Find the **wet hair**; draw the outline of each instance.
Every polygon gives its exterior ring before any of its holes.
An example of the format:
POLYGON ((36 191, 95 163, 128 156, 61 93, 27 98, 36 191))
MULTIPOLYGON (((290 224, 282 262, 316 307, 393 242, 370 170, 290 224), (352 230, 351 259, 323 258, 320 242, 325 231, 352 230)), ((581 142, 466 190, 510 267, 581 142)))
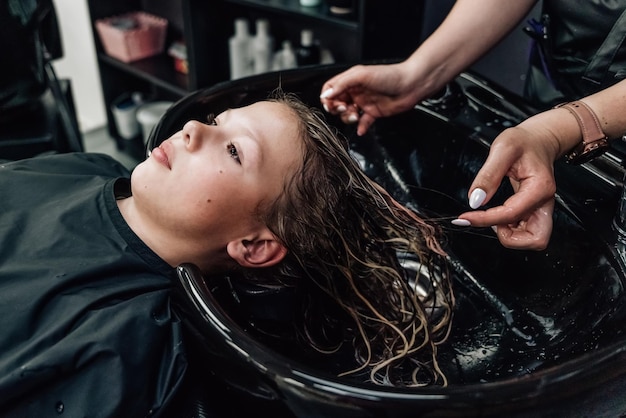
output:
POLYGON ((259 213, 263 221, 288 250, 287 256, 271 276, 284 282, 289 278, 303 298, 300 333, 310 346, 325 352, 337 351, 347 343, 352 344, 356 366, 342 374, 363 375, 374 383, 397 386, 446 384, 446 380, 437 363, 437 345, 445 340, 449 331, 454 300, 446 263, 446 256, 438 241, 439 231, 412 211, 401 205, 376 183, 366 176, 350 153, 347 140, 326 122, 321 112, 304 104, 294 95, 276 91, 269 100, 289 106, 299 122, 299 135, 303 142, 302 161, 294 174, 287 179, 284 190, 275 201, 266 203, 259 213), (419 268, 405 269, 407 260, 419 268))

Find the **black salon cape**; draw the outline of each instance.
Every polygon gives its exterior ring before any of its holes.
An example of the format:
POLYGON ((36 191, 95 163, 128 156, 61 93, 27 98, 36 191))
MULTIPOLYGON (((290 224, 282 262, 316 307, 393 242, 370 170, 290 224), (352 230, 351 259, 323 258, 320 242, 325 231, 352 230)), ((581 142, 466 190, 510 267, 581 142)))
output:
MULTIPOLYGON (((70 154, 43 157, 0 165, 0 417, 135 417, 158 416, 180 383, 186 369, 180 323, 170 309, 170 292, 175 271, 141 242, 124 221, 117 207, 114 194, 116 179, 129 176, 128 171, 109 157, 95 154, 70 154)), ((118 179, 117 186, 128 186, 128 181, 118 179)))

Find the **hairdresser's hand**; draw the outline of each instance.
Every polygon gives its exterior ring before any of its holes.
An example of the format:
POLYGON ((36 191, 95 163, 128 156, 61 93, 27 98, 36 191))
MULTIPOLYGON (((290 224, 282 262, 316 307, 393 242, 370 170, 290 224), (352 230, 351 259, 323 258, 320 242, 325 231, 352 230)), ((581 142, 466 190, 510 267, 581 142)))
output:
MULTIPOLYGON (((469 201, 472 208, 478 208, 491 199, 504 177, 508 176, 515 193, 500 206, 481 211, 465 212, 458 218, 467 221, 473 226, 493 226, 501 243, 507 248, 541 250, 547 247, 552 231, 555 185, 553 162, 561 153, 561 145, 551 129, 530 122, 526 125, 522 124, 517 127, 505 130, 493 143, 488 158, 476 177, 470 188, 469 201)), ((457 219, 454 223, 463 225, 457 219)))
POLYGON ((388 116, 410 109, 427 94, 415 78, 415 72, 411 71, 406 61, 398 64, 380 65, 357 65, 331 78, 323 85, 320 98, 325 110, 333 114, 339 114, 344 123, 358 123, 357 130, 357 135, 363 135, 377 118, 388 116))

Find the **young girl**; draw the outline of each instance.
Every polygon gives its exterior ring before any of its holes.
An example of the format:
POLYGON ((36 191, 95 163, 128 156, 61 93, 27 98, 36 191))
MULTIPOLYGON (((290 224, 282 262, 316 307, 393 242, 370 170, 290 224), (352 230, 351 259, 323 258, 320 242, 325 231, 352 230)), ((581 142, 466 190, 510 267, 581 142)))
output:
MULTIPOLYGON (((405 366, 410 363, 411 384, 446 383, 436 364, 436 345, 447 335, 453 299, 445 269, 445 259, 433 228, 403 207, 363 174, 344 143, 319 115, 290 95, 280 95, 270 100, 223 112, 205 124, 193 120, 151 152, 151 156, 133 171, 132 176, 106 156, 83 154, 58 155, 4 164, 0 170, 0 238, 3 250, 0 259, 0 404, 8 416, 43 416, 54 410, 84 416, 148 416, 164 408, 178 388, 187 368, 180 321, 170 306, 169 294, 176 266, 189 261, 209 275, 238 268, 264 272, 253 277, 270 283, 290 277, 314 298, 328 294, 345 315, 344 340, 354 339, 356 358, 376 382, 406 385, 405 366), (440 272, 431 295, 419 299, 397 256, 408 252, 424 266, 440 272), (430 307, 444 308, 444 314, 432 315, 430 307)), ((319 340, 309 333, 311 345, 320 346, 319 340)))

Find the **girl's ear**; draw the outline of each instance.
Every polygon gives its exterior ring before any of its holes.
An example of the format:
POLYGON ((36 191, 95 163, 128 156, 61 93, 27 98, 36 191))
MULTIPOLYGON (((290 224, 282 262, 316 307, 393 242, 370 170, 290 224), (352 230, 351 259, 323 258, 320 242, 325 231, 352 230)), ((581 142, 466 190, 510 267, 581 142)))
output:
POLYGON ((269 267, 274 265, 281 261, 287 253, 287 249, 281 244, 269 230, 265 230, 261 234, 254 236, 232 241, 227 244, 227 251, 230 257, 243 267, 254 268, 269 267))

